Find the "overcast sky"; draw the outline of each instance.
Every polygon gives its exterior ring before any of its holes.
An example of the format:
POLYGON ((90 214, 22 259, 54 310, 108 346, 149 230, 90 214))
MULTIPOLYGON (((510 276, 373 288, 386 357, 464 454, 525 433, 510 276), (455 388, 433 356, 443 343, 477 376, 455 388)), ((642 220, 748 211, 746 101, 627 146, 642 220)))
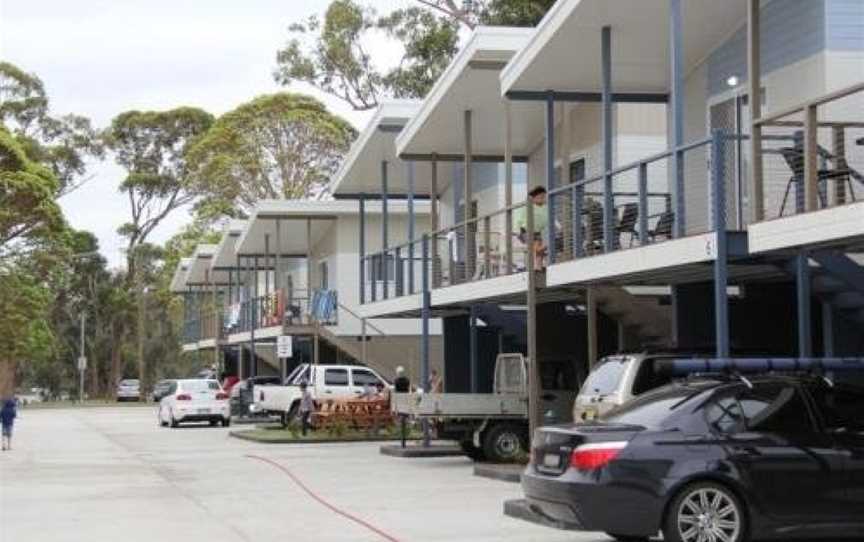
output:
MULTIPOLYGON (((0 0, 0 57, 40 76, 46 85, 54 114, 76 113, 90 117, 98 127, 105 127, 117 113, 131 109, 167 109, 182 105, 195 105, 218 115, 259 94, 281 90, 270 76, 275 65, 275 53, 287 40, 287 27, 315 13, 323 13, 330 0, 0 0)), ((102 250, 113 266, 121 264, 123 241, 115 232, 129 215, 127 200, 116 190, 125 173, 110 161, 91 167, 94 177, 86 186, 60 200, 68 220, 74 228, 92 231, 99 239, 102 250)), ((369 114, 352 112, 348 106, 300 84, 290 90, 313 93, 331 108, 361 129, 369 114)), ((190 220, 188 213, 180 209, 154 233, 152 241, 163 242, 190 220)), ((368 46, 379 65, 389 65, 398 60, 399 50, 380 38, 368 46)), ((411 0, 367 0, 381 12, 411 0)))

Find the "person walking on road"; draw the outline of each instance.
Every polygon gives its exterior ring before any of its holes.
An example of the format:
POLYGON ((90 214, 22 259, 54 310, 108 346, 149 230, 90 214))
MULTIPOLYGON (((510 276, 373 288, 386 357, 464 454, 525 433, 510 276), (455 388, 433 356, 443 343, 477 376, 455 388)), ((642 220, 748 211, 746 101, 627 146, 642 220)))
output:
POLYGON ((307 383, 304 381, 300 383, 301 397, 299 407, 299 414, 301 419, 302 435, 306 436, 308 431, 311 426, 311 416, 315 408, 313 399, 310 391, 309 391, 307 383))
POLYGON ((17 410, 16 401, 13 399, 7 399, 0 410, 0 426, 2 426, 2 451, 11 450, 12 438, 14 422, 17 415, 17 410))

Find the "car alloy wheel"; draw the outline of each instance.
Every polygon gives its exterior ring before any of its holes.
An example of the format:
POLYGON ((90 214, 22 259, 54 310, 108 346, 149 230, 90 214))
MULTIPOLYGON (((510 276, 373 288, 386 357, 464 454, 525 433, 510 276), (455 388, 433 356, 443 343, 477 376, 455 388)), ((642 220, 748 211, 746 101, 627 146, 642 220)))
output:
POLYGON ((713 484, 701 484, 688 490, 678 499, 675 514, 674 533, 681 542, 739 542, 743 541, 744 523, 743 513, 736 498, 727 490, 721 486, 713 484))

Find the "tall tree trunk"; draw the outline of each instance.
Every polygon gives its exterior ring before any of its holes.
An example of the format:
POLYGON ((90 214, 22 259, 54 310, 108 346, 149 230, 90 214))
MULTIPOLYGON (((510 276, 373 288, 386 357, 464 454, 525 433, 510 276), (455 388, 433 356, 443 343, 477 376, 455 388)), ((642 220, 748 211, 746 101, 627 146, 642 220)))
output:
POLYGON ((17 363, 11 360, 0 359, 0 398, 9 398, 13 396, 15 390, 17 366, 17 363))

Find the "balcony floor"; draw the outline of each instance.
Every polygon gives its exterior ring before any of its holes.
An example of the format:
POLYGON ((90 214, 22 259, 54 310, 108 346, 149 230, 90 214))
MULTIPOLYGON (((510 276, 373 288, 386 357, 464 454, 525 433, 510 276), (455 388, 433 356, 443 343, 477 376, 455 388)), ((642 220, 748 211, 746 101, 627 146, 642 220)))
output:
POLYGON ((864 201, 766 221, 750 225, 748 229, 748 245, 751 253, 757 254, 804 248, 821 248, 833 246, 864 246, 864 201))

